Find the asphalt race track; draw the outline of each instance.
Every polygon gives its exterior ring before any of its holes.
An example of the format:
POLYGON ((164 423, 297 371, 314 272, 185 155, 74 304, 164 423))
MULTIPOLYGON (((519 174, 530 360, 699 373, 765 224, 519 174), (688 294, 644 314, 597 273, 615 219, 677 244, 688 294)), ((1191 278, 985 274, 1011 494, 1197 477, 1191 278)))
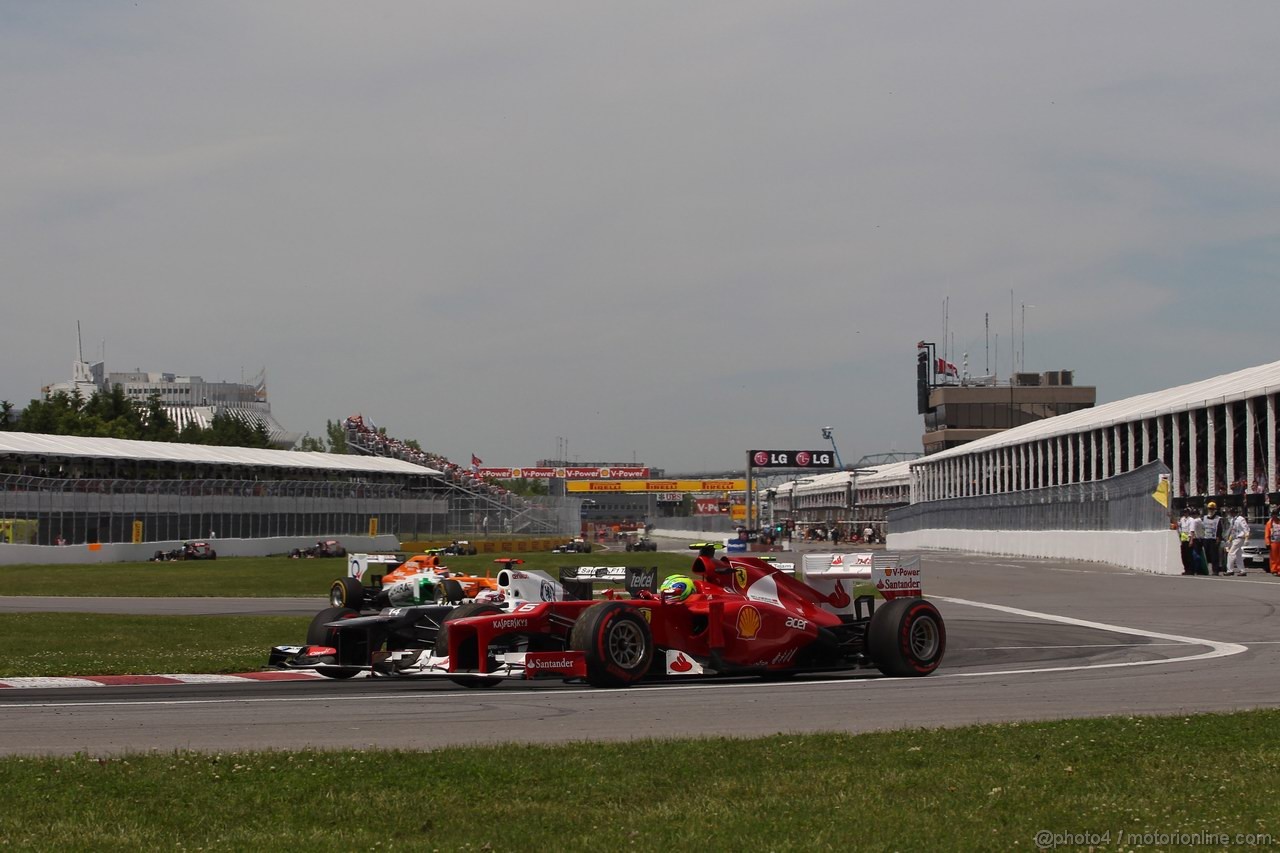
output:
MULTIPOLYGON (((930 678, 892 680, 862 673, 849 678, 799 678, 779 684, 755 680, 662 683, 615 691, 558 683, 511 683, 476 691, 441 681, 372 680, 8 690, 0 690, 0 754, 101 754, 148 750, 372 747, 417 748, 510 741, 535 742, 701 735, 749 736, 788 732, 884 730, 987 722, 1130 714, 1173 714, 1280 706, 1280 581, 1254 572, 1244 579, 1149 576, 1090 564, 932 554, 924 555, 926 593, 941 609, 948 627, 948 651, 942 667, 930 678)), ((205 612, 230 612, 226 602, 204 599, 205 612)))

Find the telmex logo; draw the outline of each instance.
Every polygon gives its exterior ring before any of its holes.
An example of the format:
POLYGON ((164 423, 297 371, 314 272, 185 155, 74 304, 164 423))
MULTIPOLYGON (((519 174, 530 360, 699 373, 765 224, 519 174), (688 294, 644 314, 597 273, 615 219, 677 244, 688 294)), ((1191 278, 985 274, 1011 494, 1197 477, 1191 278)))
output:
POLYGON ((631 587, 644 588, 652 586, 656 581, 656 574, 654 570, 647 570, 634 573, 630 583, 631 587))
POLYGON ((749 640, 754 639, 758 634, 762 624, 761 614, 754 606, 746 605, 739 610, 736 626, 740 639, 749 640))

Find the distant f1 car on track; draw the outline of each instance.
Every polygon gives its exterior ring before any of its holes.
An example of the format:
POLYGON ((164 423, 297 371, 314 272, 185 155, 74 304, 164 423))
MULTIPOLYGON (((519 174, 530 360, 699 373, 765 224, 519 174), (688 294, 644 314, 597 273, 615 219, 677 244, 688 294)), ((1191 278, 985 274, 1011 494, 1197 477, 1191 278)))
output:
POLYGON ((624 548, 628 552, 642 552, 646 551, 657 552, 657 542, 645 536, 641 536, 634 539, 628 538, 624 548))
POLYGON ((290 551, 289 557, 294 559, 307 558, 335 558, 347 556, 347 551, 338 540, 318 540, 315 545, 305 548, 295 548, 290 551))
POLYGON ((552 553, 591 553, 593 546, 582 537, 575 537, 575 538, 552 549, 552 553))
POLYGON ((217 558, 216 552, 208 542, 200 541, 188 541, 178 548, 167 551, 157 550, 149 560, 156 562, 192 560, 213 560, 217 558))

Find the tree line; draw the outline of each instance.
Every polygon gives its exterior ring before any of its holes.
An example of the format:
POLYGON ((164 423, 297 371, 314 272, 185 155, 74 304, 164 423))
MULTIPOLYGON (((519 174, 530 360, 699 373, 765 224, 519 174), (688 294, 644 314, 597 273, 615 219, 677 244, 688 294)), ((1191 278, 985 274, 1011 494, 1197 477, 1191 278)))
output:
POLYGON ((122 386, 117 384, 108 392, 97 391, 86 399, 78 390, 70 394, 59 390, 44 400, 32 400, 22 412, 15 414, 13 403, 0 400, 0 430, 56 435, 99 437, 223 446, 270 448, 270 435, 262 422, 249 423, 223 412, 216 413, 208 428, 191 421, 179 429, 164 410, 158 394, 153 394, 143 405, 125 396, 122 386))

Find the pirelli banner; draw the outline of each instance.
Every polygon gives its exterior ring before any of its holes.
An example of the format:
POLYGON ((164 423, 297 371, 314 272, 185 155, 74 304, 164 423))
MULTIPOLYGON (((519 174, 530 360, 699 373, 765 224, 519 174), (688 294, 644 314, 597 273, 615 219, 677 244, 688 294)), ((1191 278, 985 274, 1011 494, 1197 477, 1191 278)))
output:
POLYGON ((569 481, 564 484, 568 493, 589 493, 612 492, 630 493, 667 492, 709 492, 744 491, 746 486, 746 479, 728 479, 724 480, 643 480, 621 481, 569 481))

